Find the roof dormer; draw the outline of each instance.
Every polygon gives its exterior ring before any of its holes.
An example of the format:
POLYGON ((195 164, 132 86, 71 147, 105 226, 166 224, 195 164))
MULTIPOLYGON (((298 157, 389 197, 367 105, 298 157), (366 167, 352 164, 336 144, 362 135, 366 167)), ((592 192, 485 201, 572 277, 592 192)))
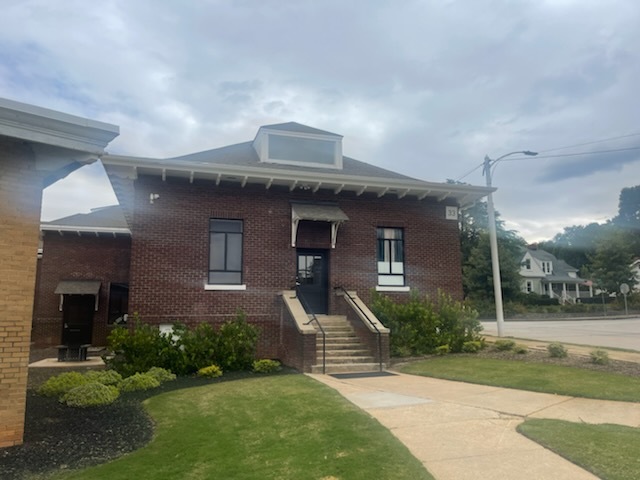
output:
POLYGON ((259 130, 253 142, 253 146, 257 153, 261 163, 272 163, 296 166, 337 169, 342 170, 342 136, 336 134, 313 128, 293 122, 263 126, 259 130))

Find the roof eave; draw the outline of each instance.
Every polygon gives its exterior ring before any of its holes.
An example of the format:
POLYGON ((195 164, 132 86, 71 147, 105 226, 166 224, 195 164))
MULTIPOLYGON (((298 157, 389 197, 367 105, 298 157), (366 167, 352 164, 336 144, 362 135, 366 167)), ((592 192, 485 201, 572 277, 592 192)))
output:
POLYGON ((429 182, 419 180, 347 175, 341 173, 279 169, 264 167, 242 166, 196 162, 176 162, 147 158, 107 155, 101 158, 104 165, 115 168, 106 169, 120 176, 134 179, 141 175, 158 175, 165 179, 169 177, 187 178, 192 182, 196 179, 214 180, 218 184, 222 181, 229 181, 239 183, 243 186, 250 184, 261 184, 268 188, 274 185, 288 186, 291 190, 298 188, 317 190, 321 188, 333 190, 336 194, 345 191, 352 191, 360 195, 366 192, 376 194, 380 197, 386 195, 395 195, 399 198, 411 196, 421 199, 434 196, 438 201, 452 199, 461 206, 472 204, 496 189, 488 187, 429 182))

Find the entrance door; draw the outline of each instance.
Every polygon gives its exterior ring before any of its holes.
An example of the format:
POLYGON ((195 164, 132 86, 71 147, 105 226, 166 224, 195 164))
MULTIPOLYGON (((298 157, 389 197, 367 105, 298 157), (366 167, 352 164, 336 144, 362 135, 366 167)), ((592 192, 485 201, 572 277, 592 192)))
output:
POLYGON ((328 312, 328 279, 327 250, 313 250, 299 249, 297 252, 297 280, 298 290, 303 298, 303 305, 308 313, 325 314, 328 312))
POLYGON ((93 317, 95 306, 95 295, 65 295, 63 305, 63 324, 62 343, 66 345, 79 345, 91 343, 93 317))

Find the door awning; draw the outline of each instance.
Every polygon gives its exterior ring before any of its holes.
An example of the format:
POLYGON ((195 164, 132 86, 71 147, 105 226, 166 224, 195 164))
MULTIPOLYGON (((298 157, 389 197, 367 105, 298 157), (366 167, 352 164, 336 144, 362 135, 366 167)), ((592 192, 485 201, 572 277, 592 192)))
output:
POLYGON ((84 294, 97 295, 100 289, 101 283, 100 281, 60 281, 57 286, 54 293, 57 294, 84 294))
POLYGON ((292 247, 296 247, 296 242, 298 226, 301 220, 327 222, 331 223, 331 247, 335 249, 338 228, 341 223, 350 219, 337 205, 292 203, 291 207, 292 215, 292 247))

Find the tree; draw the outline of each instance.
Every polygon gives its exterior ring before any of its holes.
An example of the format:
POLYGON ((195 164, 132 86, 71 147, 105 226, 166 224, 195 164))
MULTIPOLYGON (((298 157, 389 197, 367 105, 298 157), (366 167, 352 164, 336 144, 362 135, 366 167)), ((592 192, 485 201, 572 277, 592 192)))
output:
MULTIPOLYGON (((462 211, 460 218, 460 236, 463 265, 463 288, 466 297, 480 299, 494 299, 491 257, 489 239, 487 206, 486 202, 476 202, 474 205, 462 211)), ((498 217, 500 213, 496 212, 496 223, 503 295, 505 299, 513 298, 520 289, 520 263, 526 242, 514 231, 506 230, 503 221, 498 217)))
POLYGON ((624 232, 618 230, 614 230, 601 241, 597 245, 595 253, 590 258, 590 262, 587 268, 589 276, 593 279, 597 287, 608 293, 618 293, 620 284, 625 283, 632 285, 634 284, 634 278, 630 266, 632 259, 632 255, 624 232))
POLYGON ((551 241, 541 242, 539 248, 549 252, 558 258, 562 259, 572 266, 578 268, 584 276, 582 270, 585 265, 589 263, 589 257, 595 254, 597 243, 601 241, 611 229, 611 225, 605 224, 592 223, 585 226, 577 225, 565 227, 563 232, 556 235, 551 241))

